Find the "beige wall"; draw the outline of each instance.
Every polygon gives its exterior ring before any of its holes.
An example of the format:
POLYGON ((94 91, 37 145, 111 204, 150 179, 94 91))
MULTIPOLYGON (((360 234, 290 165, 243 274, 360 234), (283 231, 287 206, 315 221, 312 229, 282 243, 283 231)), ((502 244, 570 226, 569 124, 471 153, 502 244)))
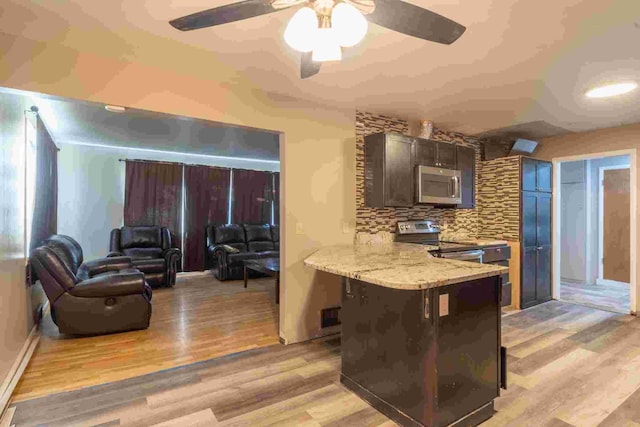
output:
MULTIPOLYGON (((640 152, 640 124, 606 129, 589 132, 571 134, 542 140, 540 149, 535 154, 536 158, 550 161, 558 158, 592 154, 605 153, 633 149, 637 150, 635 157, 632 161, 638 164, 638 156, 640 152)), ((640 253, 640 235, 636 229, 636 254, 640 253)), ((640 285, 640 269, 636 269, 636 290, 640 285)), ((640 174, 636 174, 636 190, 640 192, 640 174)), ((636 302, 632 292, 631 303, 632 310, 636 309, 636 302)), ((640 197, 636 193, 636 202, 640 201, 640 197)))
POLYGON ((24 255, 25 193, 25 167, 24 110, 30 107, 29 99, 0 92, 0 304, 0 384, 2 384, 16 359, 33 325, 33 319, 30 287, 26 286, 25 270, 26 260, 24 255))
POLYGON ((176 58, 165 58, 150 65, 137 62, 135 58, 102 57, 90 52, 82 53, 57 44, 36 42, 21 38, 0 34, 0 85, 61 96, 126 106, 284 132, 281 141, 282 234, 283 250, 282 295, 280 309, 280 334, 288 343, 304 340, 329 332, 320 330, 320 309, 340 303, 338 281, 330 276, 315 273, 303 265, 304 258, 322 246, 353 241, 355 221, 355 111, 347 112, 263 93, 239 75, 229 80, 227 69, 220 71, 219 64, 207 61, 207 52, 185 46, 182 60, 202 64, 193 74, 178 64, 176 58), (296 223, 301 225, 304 233, 296 234, 296 223))

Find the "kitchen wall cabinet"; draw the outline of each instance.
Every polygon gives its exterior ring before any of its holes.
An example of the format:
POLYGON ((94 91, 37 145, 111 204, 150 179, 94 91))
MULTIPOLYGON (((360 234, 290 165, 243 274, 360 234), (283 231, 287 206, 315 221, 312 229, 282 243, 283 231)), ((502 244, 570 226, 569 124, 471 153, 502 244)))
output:
POLYGON ((552 299, 552 279, 551 275, 552 255, 551 237, 552 219, 552 179, 552 164, 531 159, 523 158, 521 168, 521 239, 521 308, 526 308, 552 299), (526 190, 534 187, 534 191, 526 190))
POLYGON ((461 170, 461 193, 462 203, 456 206, 457 208, 466 209, 470 209, 475 208, 475 166, 476 154, 473 148, 458 145, 455 146, 456 152, 456 169, 461 170))
POLYGON ((552 193, 552 163, 528 158, 522 158, 522 191, 539 191, 548 193, 552 193))
POLYGON ((456 169, 456 145, 450 143, 427 140, 419 138, 414 138, 415 150, 415 165, 420 165, 424 166, 437 167, 448 169, 456 169))
POLYGON ((455 208, 468 209, 474 209, 476 204, 475 189, 475 149, 450 143, 428 140, 420 138, 407 136, 397 133, 380 133, 365 136, 365 206, 379 208, 388 207, 412 207, 415 203, 414 193, 415 167, 419 165, 449 169, 459 169, 461 173, 461 193, 462 203, 455 208))
POLYGON ((365 204, 369 207, 413 207, 414 197, 413 184, 414 180, 413 163, 413 139, 397 133, 379 133, 365 137, 365 204))

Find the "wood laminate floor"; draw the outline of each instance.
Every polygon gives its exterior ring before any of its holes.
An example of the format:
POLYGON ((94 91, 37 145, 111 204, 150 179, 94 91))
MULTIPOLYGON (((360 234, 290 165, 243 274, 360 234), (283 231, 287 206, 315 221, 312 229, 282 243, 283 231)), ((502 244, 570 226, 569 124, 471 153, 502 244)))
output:
MULTIPOLYGON (((45 424, 51 426, 81 425, 192 426, 395 426, 392 422, 339 384, 340 342, 338 337, 288 346, 276 345, 113 383, 21 402, 13 405, 15 426, 45 424)), ((553 301, 530 309, 503 317, 503 342, 509 349, 509 387, 496 402, 497 413, 484 426, 572 426, 579 427, 640 426, 640 319, 572 304, 553 301)))
POLYGON ((605 284, 581 284, 566 282, 562 282, 560 289, 560 299, 563 301, 584 305, 595 308, 626 314, 630 312, 630 290, 629 285, 611 283, 605 284))
POLYGON ((150 329, 95 337, 73 338, 61 336, 49 315, 43 320, 42 335, 38 347, 12 397, 12 401, 16 402, 40 396, 121 380, 246 350, 278 343, 278 307, 275 303, 275 283, 273 278, 250 279, 248 289, 244 288, 242 281, 219 282, 210 273, 179 275, 175 288, 154 289, 152 315, 150 329))

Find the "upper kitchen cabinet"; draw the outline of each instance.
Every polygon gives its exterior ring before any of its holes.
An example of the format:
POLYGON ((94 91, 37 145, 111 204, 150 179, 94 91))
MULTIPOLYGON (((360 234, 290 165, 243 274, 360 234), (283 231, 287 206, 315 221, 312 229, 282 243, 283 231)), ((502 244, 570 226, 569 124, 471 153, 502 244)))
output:
POLYGON ((409 207, 413 206, 414 195, 413 188, 414 175, 413 170, 413 143, 415 139, 394 133, 379 133, 365 137, 365 205, 369 207, 409 207))
POLYGON ((537 191, 551 193, 552 191, 552 163, 528 158, 522 158, 522 191, 537 191))
POLYGON ((457 208, 464 209, 470 209, 475 208, 475 149, 458 145, 455 147, 456 153, 455 155, 457 164, 456 169, 460 170, 461 174, 461 195, 462 203, 457 206, 457 208))
POLYGON ((415 144, 415 164, 424 166, 437 167, 448 169, 456 169, 456 147, 454 144, 429 140, 414 138, 415 144))

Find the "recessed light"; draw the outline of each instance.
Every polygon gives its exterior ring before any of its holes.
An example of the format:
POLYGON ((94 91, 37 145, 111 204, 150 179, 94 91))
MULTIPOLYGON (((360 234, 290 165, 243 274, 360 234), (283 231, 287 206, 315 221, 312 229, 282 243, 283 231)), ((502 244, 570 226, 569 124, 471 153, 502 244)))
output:
POLYGON ((108 111, 117 113, 121 113, 126 111, 126 108, 121 106, 107 105, 105 105, 105 109, 108 111))
POLYGON ((627 82, 623 83, 619 83, 606 85, 594 88, 590 90, 585 95, 590 98, 604 98, 616 96, 624 94, 635 90, 639 85, 635 82, 627 82))

